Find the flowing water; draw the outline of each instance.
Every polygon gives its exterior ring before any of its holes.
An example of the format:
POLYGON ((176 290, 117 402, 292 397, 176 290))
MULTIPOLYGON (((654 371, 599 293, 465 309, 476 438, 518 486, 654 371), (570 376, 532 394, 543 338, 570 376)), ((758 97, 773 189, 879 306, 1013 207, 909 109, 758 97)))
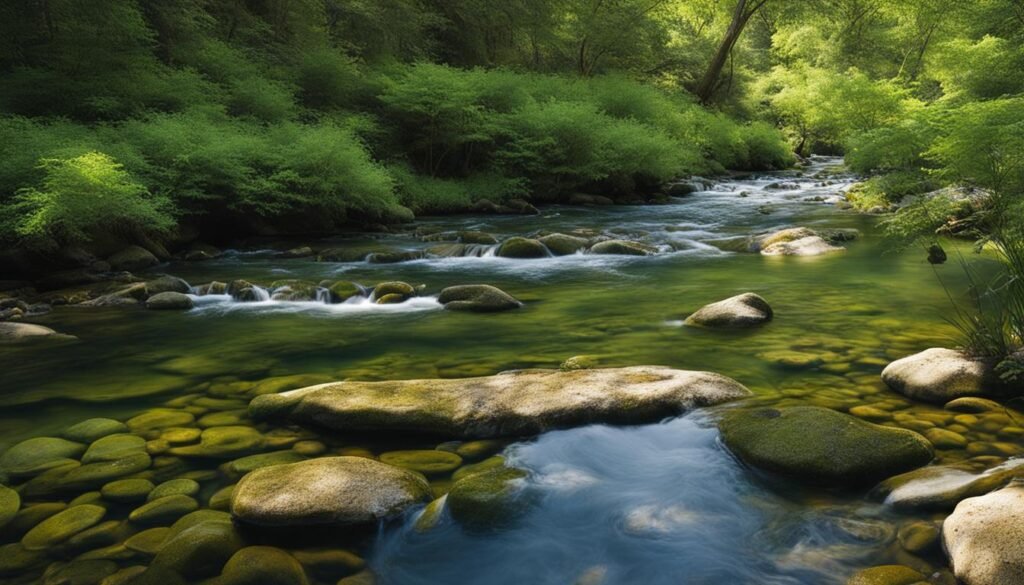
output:
MULTIPOLYGON (((599 366, 657 365, 714 371, 735 378, 755 392, 744 404, 816 404, 840 410, 871 404, 878 422, 909 427, 922 416, 945 417, 940 409, 911 402, 883 387, 878 377, 886 362, 930 347, 948 345, 955 331, 945 320, 951 305, 940 280, 954 292, 965 288, 958 262, 932 267, 920 249, 892 252, 873 216, 841 211, 834 204, 853 179, 826 172, 837 160, 818 159, 805 171, 720 180, 708 189, 659 206, 545 207, 539 216, 460 216, 421 220, 418 234, 477 229, 499 237, 585 230, 650 243, 660 252, 643 257, 582 254, 536 259, 500 259, 489 245, 474 246, 455 257, 426 257, 398 263, 316 262, 313 258, 283 259, 271 250, 233 251, 216 260, 162 265, 158 270, 197 283, 243 279, 265 286, 276 280, 350 280, 367 285, 396 280, 424 286, 421 296, 401 304, 380 305, 361 299, 340 303, 274 301, 264 292, 257 302, 237 303, 225 294, 196 297, 196 308, 183 313, 126 308, 60 307, 35 321, 77 337, 79 341, 1 349, 0 448, 32 436, 56 435, 71 424, 96 415, 121 419, 168 402, 202 415, 209 410, 191 402, 204 394, 228 398, 227 413, 246 419, 230 392, 263 387, 285 389, 336 379, 401 379, 487 375, 518 368, 555 368, 571 356, 586 356, 599 366), (860 231, 844 252, 809 258, 767 257, 739 250, 746 236, 792 226, 860 231), (682 318, 707 303, 751 290, 771 302, 776 320, 759 330, 734 333, 683 327, 682 318), (494 315, 443 311, 435 296, 446 286, 473 283, 495 284, 526 303, 520 310, 494 315)), ((506 449, 508 459, 531 472, 525 483, 537 500, 523 520, 503 531, 473 534, 447 522, 424 534, 399 521, 385 527, 373 542, 351 545, 366 557, 381 584, 476 583, 713 583, 838 584, 857 568, 890 562, 908 563, 928 571, 943 565, 938 552, 912 557, 895 545, 894 532, 903 522, 942 517, 900 512, 864 494, 805 488, 757 473, 739 464, 719 443, 712 410, 651 425, 628 427, 592 426, 525 438, 506 449)), ((314 247, 418 252, 439 244, 406 233, 353 235, 313 243, 314 247)), ((963 430, 979 448, 940 451, 940 462, 962 462, 982 453, 993 467, 1021 449, 983 426, 963 430)), ((421 438, 319 436, 332 452, 379 452, 397 448, 433 448, 421 438)), ((234 480, 211 464, 190 464, 176 472, 201 480, 201 501, 234 480)), ((451 480, 434 478, 435 493, 443 493, 451 480)), ((26 583, 39 574, 28 570, 11 578, 26 583)), ((42 499, 67 501, 76 494, 47 495, 42 499)), ((146 564, 146 557, 118 561, 121 565, 146 564)))

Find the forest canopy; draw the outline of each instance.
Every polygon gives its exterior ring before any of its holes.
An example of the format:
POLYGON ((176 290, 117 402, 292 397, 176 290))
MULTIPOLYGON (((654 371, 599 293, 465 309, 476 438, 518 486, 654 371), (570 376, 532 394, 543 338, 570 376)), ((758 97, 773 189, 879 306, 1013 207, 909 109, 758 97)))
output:
POLYGON ((257 228, 327 230, 346 223, 391 222, 422 214, 463 211, 481 199, 557 201, 579 191, 617 197, 656 193, 669 178, 733 169, 764 170, 789 166, 796 154, 843 153, 856 171, 881 174, 869 183, 866 202, 889 202, 954 181, 1018 193, 1024 183, 1020 128, 1024 122, 1024 5, 1018 0, 728 0, 91 0, 12 0, 0 6, 0 232, 6 243, 40 248, 92 242, 102 237, 171 238, 181 226, 246 233, 257 228))

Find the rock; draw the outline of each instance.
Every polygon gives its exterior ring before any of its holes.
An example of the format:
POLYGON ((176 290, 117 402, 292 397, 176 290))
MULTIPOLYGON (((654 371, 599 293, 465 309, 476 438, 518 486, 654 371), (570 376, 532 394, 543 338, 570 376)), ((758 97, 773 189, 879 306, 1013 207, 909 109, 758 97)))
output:
POLYGON ((10 544, 0 545, 0 577, 15 576, 20 574, 38 564, 45 558, 44 553, 37 551, 31 551, 26 549, 19 543, 12 543, 10 544))
POLYGON ((643 256, 652 255, 658 252, 656 247, 638 242, 623 240, 607 240, 593 245, 590 249, 588 253, 603 255, 620 255, 643 256))
POLYGON ((19 344, 56 337, 72 338, 69 336, 63 336, 52 329, 44 326, 33 324, 18 322, 0 322, 0 345, 7 344, 19 344))
POLYGON ((417 517, 413 528, 420 533, 429 531, 440 523, 443 518, 448 494, 445 494, 440 497, 430 502, 420 513, 417 517))
POLYGON ((256 469, 276 465, 300 462, 306 460, 306 457, 290 449, 286 450, 270 452, 247 456, 235 460, 225 465, 224 469, 231 477, 240 477, 256 469))
POLYGON ((147 501, 151 501, 173 495, 183 495, 193 497, 197 495, 200 489, 200 484, 194 480, 190 479, 179 478, 164 482, 157 486, 148 494, 147 501))
POLYGON ((767 256, 814 256, 845 251, 844 247, 834 246, 819 236, 811 236, 795 240, 775 243, 761 249, 760 254, 767 256))
POLYGON ((194 499, 186 495, 179 494, 165 496, 157 499, 153 499, 131 512, 128 519, 133 523, 142 526, 167 525, 175 521, 183 516, 198 509, 200 504, 194 499))
POLYGON ((952 400, 946 403, 943 408, 955 412, 974 414, 978 414, 988 412, 1001 412, 1006 409, 999 403, 988 399, 973 397, 965 397, 952 400))
POLYGON ((110 435, 120 433, 126 433, 130 429, 123 423, 116 420, 105 418, 92 418, 67 428, 61 435, 68 440, 85 443, 91 443, 97 440, 110 435))
POLYGON ((373 288, 372 300, 378 301, 388 296, 393 295, 402 301, 407 299, 416 295, 416 288, 407 283, 398 281, 380 283, 373 288))
POLYGON ((905 510, 951 510, 962 500, 983 495, 1004 486, 1017 477, 1024 477, 1024 467, 1018 462, 1001 465, 977 474, 957 466, 928 466, 889 478, 874 488, 873 492, 876 497, 883 498, 886 504, 895 508, 905 510))
POLYGON ((61 543, 73 536, 99 523, 106 513, 104 507, 93 505, 76 505, 68 508, 48 518, 33 528, 22 538, 21 543, 26 550, 44 550, 61 543))
POLYGON ((465 460, 470 461, 477 461, 490 456, 501 450, 505 447, 505 442, 494 440, 477 440, 463 443, 456 448, 454 452, 465 460))
POLYGON ((14 490, 0 484, 0 530, 17 516, 21 503, 20 495, 14 490))
POLYGON ((221 520, 211 520, 201 522, 175 533, 174 527, 152 562, 151 567, 171 570, 190 580, 196 580, 218 574, 232 555, 243 547, 242 539, 230 522, 221 520))
POLYGON ((156 295, 166 292, 173 292, 186 294, 191 292, 191 287, 185 280, 173 276, 165 275, 153 280, 145 282, 147 290, 150 295, 156 295))
POLYGON ((372 523, 398 514, 414 504, 429 500, 431 490, 422 476, 383 463, 359 457, 325 457, 297 463, 261 468, 246 475, 237 485, 232 495, 231 508, 233 516, 239 521, 260 526, 301 526, 319 524, 347 525, 372 523))
POLYGON ((571 255, 586 249, 589 244, 588 240, 583 238, 559 233, 554 233, 542 237, 538 239, 553 255, 560 256, 571 255))
POLYGON ((924 436, 938 449, 962 449, 967 446, 968 440, 961 434, 941 428, 931 428, 924 431, 924 436))
POLYGON ((277 257, 286 259, 303 258, 313 256, 314 252, 312 248, 308 246, 302 246, 290 249, 278 253, 277 257))
POLYGON ((186 251, 183 257, 186 261, 203 261, 219 257, 224 253, 221 250, 211 245, 203 243, 195 243, 190 246, 189 251, 186 251))
POLYGON ((191 297, 185 294, 174 292, 164 292, 151 296, 146 301, 146 308, 153 310, 188 310, 194 307, 194 303, 191 297))
POLYGON ((506 258, 529 259, 542 258, 550 256, 548 249, 538 240, 519 237, 511 237, 503 242, 497 250, 497 256, 506 258))
POLYGON ((572 205, 601 206, 613 205, 614 201, 608 197, 597 195, 582 193, 576 193, 570 196, 568 203, 572 205))
POLYGON ((420 259, 424 257, 423 251, 389 251, 387 252, 374 252, 367 255, 365 261, 372 264, 391 264, 420 259))
POLYGON ((126 533, 123 522, 117 520, 108 520, 83 531, 68 539, 61 547, 62 551, 69 553, 94 550, 100 548, 113 546, 120 542, 126 533))
POLYGON ((366 565, 365 560, 346 550, 333 548, 321 550, 297 550, 292 552, 292 556, 312 574, 326 582, 335 582, 338 578, 356 573, 364 569, 366 565))
POLYGON ((386 305, 391 304, 399 304, 404 302, 409 299, 403 295, 391 293, 393 294, 387 294, 380 297, 375 300, 376 304, 386 305))
POLYGON ((364 289, 359 285, 353 282, 347 281, 337 281, 327 287, 333 303, 339 303, 344 302, 353 297, 361 297, 366 296, 364 289))
POLYGON ((898 532, 898 540, 903 549, 913 554, 920 556, 928 554, 932 552, 937 551, 940 537, 940 531, 938 526, 934 522, 920 521, 915 521, 907 524, 901 527, 898 532))
POLYGON ((202 296, 209 295, 222 295, 227 294, 227 283, 216 281, 212 281, 196 287, 195 294, 202 296))
POLYGON ((995 383, 993 369, 986 360, 972 358, 958 351, 940 348, 932 348, 922 352, 900 359, 890 364, 883 370, 882 379, 890 388, 909 397, 923 401, 944 403, 959 397, 985 394, 992 390, 995 383))
POLYGON ((144 501, 154 488, 154 484, 147 479, 125 479, 123 480, 117 480, 104 485, 100 490, 104 499, 114 502, 135 502, 144 501))
POLYGON ((463 459, 458 454, 436 450, 406 450, 404 451, 394 451, 382 453, 379 457, 380 461, 387 464, 421 473, 428 476, 449 473, 462 465, 463 459))
POLYGON ((267 546, 250 546, 239 550, 230 558, 224 567, 217 585, 309 585, 302 566, 293 556, 278 548, 267 546))
POLYGON ((127 426, 134 432, 142 432, 171 427, 180 427, 192 424, 195 420, 195 416, 188 412, 181 410, 171 409, 156 408, 144 412, 130 419, 126 422, 127 426))
POLYGON ((217 426, 203 430, 198 445, 190 445, 175 447, 169 450, 170 454, 174 456, 225 459, 229 459, 246 455, 263 447, 266 441, 265 437, 256 429, 246 426, 217 426))
POLYGON ((157 554, 165 541, 171 529, 168 527, 154 527, 139 532, 127 539, 123 545, 130 550, 153 556, 157 554))
POLYGON ((845 585, 910 585, 927 582, 927 577, 915 570, 900 565, 884 565, 858 571, 847 581, 845 585))
POLYGON ((146 452, 146 441, 140 436, 128 434, 116 434, 104 437, 92 443, 81 459, 84 464, 106 461, 115 461, 133 455, 146 452))
POLYGON ((852 485, 868 483, 927 464, 933 457, 932 447, 923 437, 912 431, 880 426, 821 407, 802 407, 739 409, 726 412, 720 423, 723 441, 740 459, 753 466, 818 483, 852 485))
POLYGON ((52 437, 38 437, 23 441, 9 448, 0 458, 0 471, 12 477, 19 477, 35 475, 47 470, 66 465, 70 461, 74 461, 85 452, 86 446, 79 443, 52 437))
POLYGON ((1024 582, 1024 486, 1012 486, 983 496, 963 500, 943 523, 942 539, 956 577, 967 585, 1006 585, 1024 582))
POLYGON ((481 284, 477 285, 461 285, 449 287, 442 290, 437 301, 442 304, 445 309, 452 310, 478 312, 495 312, 513 309, 521 307, 522 303, 500 289, 489 285, 481 284))
POLYGON ((272 282, 270 286, 272 300, 299 302, 316 300, 317 296, 317 284, 307 281, 291 279, 287 280, 280 280, 272 282))
POLYGON ((684 371, 661 367, 642 366, 638 367, 566 371, 544 370, 512 371, 493 376, 476 378, 369 382, 350 381, 319 385, 280 394, 259 396, 250 403, 250 415, 257 419, 279 417, 347 431, 391 432, 404 431, 438 434, 448 437, 481 438, 537 434, 548 430, 594 423, 629 423, 652 422, 698 407, 721 403, 748 395, 750 391, 732 379, 712 373, 684 371))
POLYGON ((750 247, 751 251, 761 251, 768 247, 778 244, 791 242, 820 235, 816 232, 806 227, 798 227, 796 228, 789 228, 758 236, 753 238, 750 247))
POLYGON ((127 247, 107 258, 107 261, 113 270, 118 271, 125 271, 132 272, 142 270, 156 265, 160 263, 159 259, 146 249, 136 245, 132 245, 127 247))
POLYGON ((944 264, 947 260, 947 254, 941 246, 937 244, 932 244, 928 249, 927 261, 931 264, 935 265, 944 264))
POLYGON ((765 299, 753 293, 746 293, 704 306, 685 320, 685 325, 719 328, 745 328, 754 327, 770 321, 773 317, 773 310, 765 299))
POLYGON ((43 575, 42 585, 94 585, 99 583, 104 579, 118 571, 118 566, 115 561, 98 559, 88 560, 77 559, 66 563, 51 565, 43 575))
POLYGON ((526 471, 514 468, 500 467, 472 474, 456 481, 448 494, 446 505, 453 519, 464 526, 474 529, 487 529, 507 525, 527 509, 528 501, 524 493, 526 471))
POLYGON ((150 456, 145 453, 137 453, 114 460, 92 463, 71 469, 60 477, 60 485, 66 489, 84 489, 97 488, 113 480, 127 476, 148 469, 152 463, 150 456))

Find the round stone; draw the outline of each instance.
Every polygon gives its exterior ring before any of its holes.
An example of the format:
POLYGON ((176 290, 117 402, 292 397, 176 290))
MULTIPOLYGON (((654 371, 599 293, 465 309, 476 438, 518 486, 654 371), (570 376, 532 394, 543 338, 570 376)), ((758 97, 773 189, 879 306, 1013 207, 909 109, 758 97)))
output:
POLYGON ((152 500, 129 513, 129 520, 133 523, 139 525, 166 525, 199 508, 198 502, 193 498, 181 494, 166 496, 156 500, 152 500))
POLYGON ((200 484, 194 480, 188 479, 175 479, 163 483, 155 487, 148 495, 147 501, 153 501, 168 496, 179 495, 194 497, 200 491, 200 484))
POLYGON ((22 539, 21 543, 28 550, 43 550, 63 542, 76 534, 85 530, 99 523, 106 513, 105 508, 95 505, 80 505, 71 507, 48 518, 29 531, 22 539))
POLYGON ((225 585, 309 585, 302 566, 293 556, 278 548, 267 546, 250 546, 239 550, 230 558, 224 567, 219 582, 225 585))
POLYGON ((65 465, 71 460, 76 459, 84 453, 87 448, 83 444, 53 437, 38 437, 23 441, 13 446, 0 456, 0 470, 13 477, 36 475, 44 471, 65 465))
POLYGON ((924 436, 938 449, 960 449, 965 448, 968 444, 968 440, 963 435, 949 430, 938 428, 930 428, 924 432, 924 436))
POLYGON ((63 437, 72 441, 84 443, 91 443, 101 438, 114 434, 128 432, 128 427, 123 423, 116 420, 105 418, 92 418, 67 428, 62 434, 63 437))
POLYGON ((436 475, 450 472, 462 465, 462 458, 454 453, 436 450, 406 450, 382 453, 379 458, 381 462, 400 467, 428 475, 436 475))
POLYGON ((154 488, 154 484, 150 481, 146 479, 125 479, 111 482, 104 485, 100 490, 104 499, 115 502, 136 502, 145 500, 154 488))

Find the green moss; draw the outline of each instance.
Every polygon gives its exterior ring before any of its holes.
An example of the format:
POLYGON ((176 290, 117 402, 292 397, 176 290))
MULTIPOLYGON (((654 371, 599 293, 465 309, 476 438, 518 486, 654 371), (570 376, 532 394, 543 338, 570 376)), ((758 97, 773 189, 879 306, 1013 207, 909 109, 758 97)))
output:
POLYGON ((456 481, 448 495, 447 506, 453 518, 464 526, 475 529, 487 529, 501 527, 513 521, 527 510, 528 502, 521 483, 528 473, 520 469, 501 467, 467 475, 456 481))

